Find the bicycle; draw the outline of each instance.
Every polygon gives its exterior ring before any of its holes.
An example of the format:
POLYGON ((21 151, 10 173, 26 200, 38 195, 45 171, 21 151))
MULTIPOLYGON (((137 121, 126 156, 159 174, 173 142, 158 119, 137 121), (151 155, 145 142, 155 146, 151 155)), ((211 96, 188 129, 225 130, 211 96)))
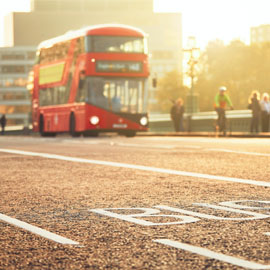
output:
POLYGON ((215 125, 216 132, 216 136, 220 134, 218 133, 222 133, 224 137, 225 135, 226 137, 226 129, 227 123, 226 123, 227 121, 225 111, 225 109, 221 108, 216 108, 217 113, 218 115, 218 119, 216 121, 216 127, 215 125))
MULTIPOLYGON (((226 136, 227 134, 228 119, 226 117, 226 109, 222 108, 216 108, 216 111, 218 115, 218 119, 216 120, 215 127, 216 134, 217 138, 220 132, 221 134, 222 132, 223 136, 226 136)), ((229 127, 231 133, 231 128, 230 124, 231 124, 229 121, 229 127)), ((232 110, 233 110, 233 107, 229 108, 232 110)))

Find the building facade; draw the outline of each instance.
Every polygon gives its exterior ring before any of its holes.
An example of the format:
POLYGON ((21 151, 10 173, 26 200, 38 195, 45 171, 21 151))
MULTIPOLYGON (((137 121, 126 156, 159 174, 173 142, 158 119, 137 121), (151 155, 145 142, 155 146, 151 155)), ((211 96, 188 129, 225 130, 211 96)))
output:
POLYGON ((28 76, 29 71, 31 70, 34 63, 36 47, 15 47, 7 48, 9 47, 0 48, 0 114, 6 114, 7 120, 7 125, 22 125, 26 126, 29 124, 29 120, 31 108, 31 101, 30 97, 29 92, 26 87, 27 86, 28 76))
POLYGON ((60 12, 67 11, 76 11, 83 12, 87 11, 92 10, 96 12, 100 12, 105 10, 109 10, 113 12, 125 9, 126 12, 130 11, 134 12, 141 11, 146 11, 144 10, 153 11, 153 0, 103 0, 99 1, 95 0, 75 0, 77 1, 71 0, 31 0, 31 11, 43 12, 60 11, 60 12))
MULTIPOLYGON (((180 13, 153 13, 153 0, 55 0, 31 0, 31 12, 27 13, 23 12, 15 12, 6 17, 5 24, 7 25, 6 29, 10 29, 5 33, 5 46, 36 46, 42 41, 65 33, 71 30, 75 30, 90 25, 112 23, 116 23, 125 24, 137 27, 145 31, 149 36, 150 67, 151 73, 150 82, 154 77, 161 78, 168 72, 174 70, 182 71, 182 25, 180 13)), ((155 110, 156 105, 155 90, 149 83, 150 93, 149 98, 150 110, 155 110)))
POLYGON ((253 44, 257 43, 270 42, 270 25, 259 25, 261 26, 253 27, 251 28, 250 35, 250 43, 253 44))

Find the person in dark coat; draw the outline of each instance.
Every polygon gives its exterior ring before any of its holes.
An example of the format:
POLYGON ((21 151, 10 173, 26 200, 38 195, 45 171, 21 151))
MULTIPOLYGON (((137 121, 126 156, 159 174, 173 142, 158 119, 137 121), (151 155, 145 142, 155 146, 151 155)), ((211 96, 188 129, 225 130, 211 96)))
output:
POLYGON ((269 132, 270 113, 270 106, 269 95, 268 93, 264 93, 262 96, 260 103, 261 109, 261 116, 262 128, 262 132, 269 132))
POLYGON ((182 98, 178 98, 175 102, 175 103, 172 107, 170 112, 171 118, 174 124, 175 132, 184 131, 183 119, 184 111, 183 101, 182 98))
POLYGON ((6 120, 7 122, 6 117, 4 113, 0 119, 1 129, 2 129, 1 134, 4 135, 5 125, 6 127, 6 120))
POLYGON ((249 98, 249 102, 248 109, 250 109, 252 112, 252 117, 251 121, 250 130, 251 133, 255 131, 257 134, 259 131, 259 123, 261 111, 260 100, 260 93, 257 91, 252 91, 252 92, 249 98))

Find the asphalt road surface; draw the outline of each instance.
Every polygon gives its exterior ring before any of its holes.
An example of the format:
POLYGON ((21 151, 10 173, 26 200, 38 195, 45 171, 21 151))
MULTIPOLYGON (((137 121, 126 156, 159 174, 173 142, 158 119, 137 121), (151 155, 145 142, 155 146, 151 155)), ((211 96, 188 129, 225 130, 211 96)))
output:
POLYGON ((194 137, 141 137, 129 138, 111 135, 107 135, 97 138, 71 138, 67 136, 52 138, 0 136, 0 269, 193 269, 270 269, 270 139, 246 139, 194 137))

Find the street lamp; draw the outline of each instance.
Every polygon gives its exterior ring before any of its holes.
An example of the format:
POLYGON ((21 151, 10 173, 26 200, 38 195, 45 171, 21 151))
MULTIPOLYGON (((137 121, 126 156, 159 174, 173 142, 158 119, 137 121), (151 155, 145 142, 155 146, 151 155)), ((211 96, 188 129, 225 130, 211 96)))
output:
POLYGON ((190 103, 189 110, 191 117, 192 115, 192 114, 198 110, 197 105, 198 104, 194 104, 194 81, 196 77, 196 75, 195 68, 198 62, 199 55, 200 53, 200 49, 196 47, 196 40, 194 36, 190 36, 188 39, 188 44, 187 48, 183 50, 188 56, 188 61, 187 63, 189 70, 187 73, 189 78, 190 78, 190 92, 189 105, 190 103))

